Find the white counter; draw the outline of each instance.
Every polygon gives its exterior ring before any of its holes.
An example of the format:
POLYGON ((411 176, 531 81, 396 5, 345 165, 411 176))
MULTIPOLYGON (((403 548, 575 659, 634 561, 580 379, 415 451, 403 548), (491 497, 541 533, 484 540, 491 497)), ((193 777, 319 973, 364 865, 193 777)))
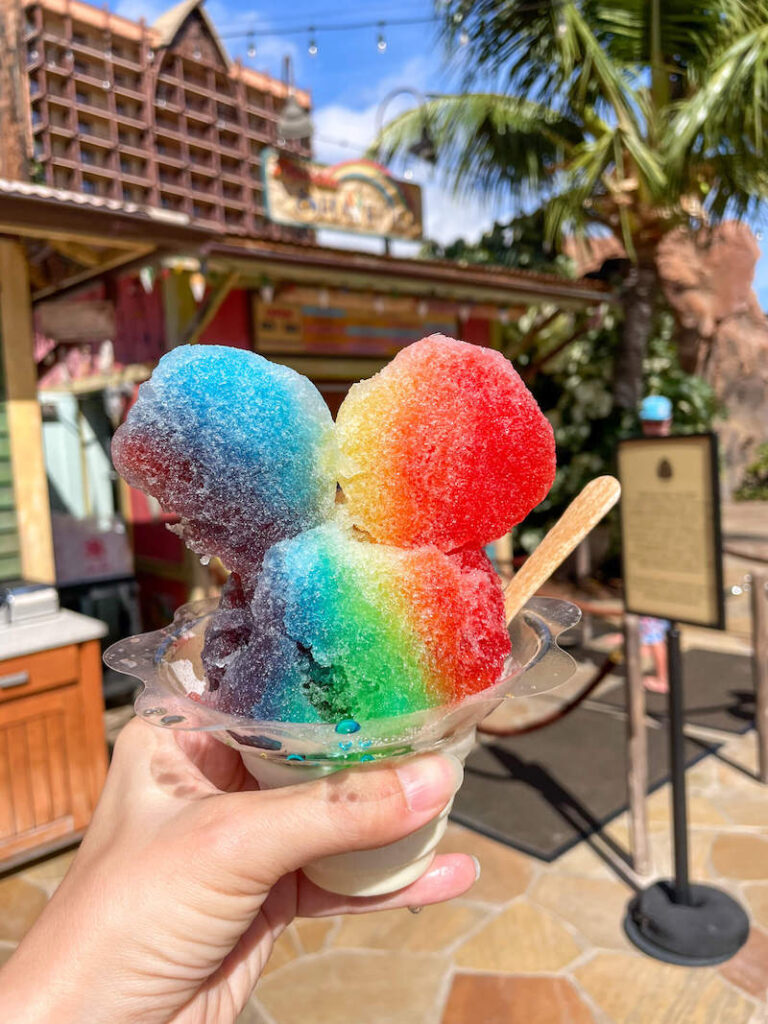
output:
POLYGON ((33 619, 22 624, 0 625, 0 660, 20 657, 46 650, 102 638, 107 632, 107 626, 101 621, 67 610, 62 610, 54 615, 33 619))

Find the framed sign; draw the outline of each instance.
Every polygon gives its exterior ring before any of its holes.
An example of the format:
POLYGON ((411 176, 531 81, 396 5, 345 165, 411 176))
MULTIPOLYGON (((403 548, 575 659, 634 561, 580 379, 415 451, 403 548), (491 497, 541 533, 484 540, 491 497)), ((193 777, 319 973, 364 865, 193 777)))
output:
POLYGON ((316 228, 331 228, 348 232, 397 239, 419 240, 423 234, 421 189, 417 185, 392 178, 386 169, 370 160, 357 159, 334 165, 326 165, 266 148, 261 155, 266 213, 271 220, 280 224, 316 228))
POLYGON ((622 486, 621 516, 625 600, 627 612, 717 629, 725 629, 725 612, 720 515, 717 438, 715 433, 674 437, 640 438, 621 442, 618 451, 619 475, 622 486))

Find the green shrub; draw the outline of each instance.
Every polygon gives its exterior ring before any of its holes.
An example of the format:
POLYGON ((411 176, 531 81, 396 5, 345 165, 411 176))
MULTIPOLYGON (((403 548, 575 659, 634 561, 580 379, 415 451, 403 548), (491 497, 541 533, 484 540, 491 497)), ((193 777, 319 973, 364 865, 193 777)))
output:
POLYGON ((768 501, 768 443, 763 443, 758 447, 755 461, 748 466, 742 483, 733 495, 736 501, 768 501))

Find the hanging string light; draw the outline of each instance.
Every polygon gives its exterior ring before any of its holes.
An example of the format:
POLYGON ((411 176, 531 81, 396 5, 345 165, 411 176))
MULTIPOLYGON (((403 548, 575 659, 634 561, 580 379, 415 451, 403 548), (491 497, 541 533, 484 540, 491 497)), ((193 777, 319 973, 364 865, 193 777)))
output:
POLYGON ((314 33, 315 31, 314 27, 310 27, 310 37, 308 47, 308 52, 309 56, 313 57, 317 56, 318 48, 314 33))
POLYGON ((459 34, 459 44, 462 46, 466 46, 469 42, 469 35, 465 29, 459 34))
POLYGON ((387 42, 383 30, 384 26, 384 22, 379 22, 379 31, 377 39, 377 47, 378 51, 382 53, 386 51, 387 47, 387 42))
POLYGON ((256 55, 256 48, 255 39, 253 33, 251 32, 248 37, 248 44, 247 53, 250 58, 254 58, 256 55))

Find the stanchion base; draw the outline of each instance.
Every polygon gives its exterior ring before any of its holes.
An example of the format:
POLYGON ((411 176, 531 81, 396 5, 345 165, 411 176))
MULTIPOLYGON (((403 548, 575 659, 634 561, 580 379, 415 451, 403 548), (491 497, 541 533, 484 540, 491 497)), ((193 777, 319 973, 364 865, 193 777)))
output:
POLYGON ((696 884, 690 885, 691 906, 674 902, 674 883, 665 879, 640 892, 629 904, 624 922, 625 932, 634 945, 650 956, 668 963, 689 966, 708 966, 723 962, 731 958, 746 941, 749 931, 749 921, 742 907, 726 893, 714 887, 696 884))

